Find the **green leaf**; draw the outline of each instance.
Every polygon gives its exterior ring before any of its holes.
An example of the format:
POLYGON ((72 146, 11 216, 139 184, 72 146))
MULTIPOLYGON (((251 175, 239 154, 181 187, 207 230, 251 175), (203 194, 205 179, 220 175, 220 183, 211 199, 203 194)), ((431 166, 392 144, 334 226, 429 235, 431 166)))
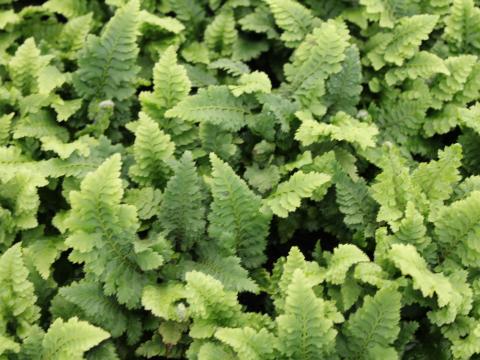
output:
POLYGON ((215 333, 215 337, 224 343, 232 347, 238 355, 239 360, 264 360, 273 359, 275 337, 265 329, 257 331, 249 327, 242 328, 220 328, 215 333))
POLYGON ((171 140, 170 136, 162 131, 157 124, 146 114, 140 112, 140 118, 135 128, 135 141, 133 145, 133 152, 135 164, 130 167, 129 173, 136 183, 141 185, 163 187, 170 172, 170 168, 167 162, 174 157, 175 145, 171 140))
POLYGON ((293 274, 292 281, 288 287, 285 305, 285 313, 276 318, 280 351, 288 359, 326 358, 334 352, 335 348, 335 343, 336 331, 333 327, 333 321, 326 316, 327 309, 324 301, 316 296, 301 270, 297 269, 293 274))
POLYGON ((435 293, 437 296, 438 304, 441 308, 452 301, 454 292, 451 284, 448 279, 442 273, 434 273, 429 270, 426 262, 418 253, 416 249, 413 245, 393 244, 388 256, 393 263, 399 268, 402 274, 410 276, 413 281, 413 287, 421 291, 422 295, 426 297, 432 297, 435 293))
POLYGON ((393 287, 387 287, 378 291, 373 297, 369 296, 365 297, 363 305, 353 314, 349 318, 342 328, 342 334, 344 337, 345 347, 343 351, 346 358, 353 359, 376 359, 379 354, 384 354, 385 358, 392 359, 396 359, 396 353, 392 346, 400 331, 399 322, 400 321, 401 295, 393 287))
POLYGON ((336 247, 328 263, 328 268, 325 274, 325 280, 334 284, 341 285, 345 280, 348 270, 354 265, 361 262, 369 262, 369 257, 356 246, 351 244, 342 244, 336 247))
POLYGON ((42 341, 43 350, 41 355, 46 359, 59 360, 67 358, 74 360, 82 360, 84 352, 99 344, 110 336, 107 332, 84 321, 80 321, 74 317, 65 322, 61 319, 56 319, 50 326, 42 341))
POLYGON ((377 127, 373 124, 363 123, 353 118, 349 115, 343 112, 338 112, 331 120, 331 124, 320 123, 308 117, 302 119, 302 123, 295 135, 295 139, 299 141, 306 146, 313 144, 323 138, 329 138, 340 141, 346 141, 357 145, 362 149, 375 146, 375 138, 378 133, 377 127))
POLYGON ((209 230, 210 236, 217 241, 219 248, 224 250, 229 255, 238 254, 246 268, 255 268, 262 264, 265 259, 264 252, 269 228, 270 216, 262 213, 260 209, 262 204, 261 199, 250 190, 244 180, 238 177, 229 166, 212 153, 210 159, 212 166, 212 180, 211 187, 213 199, 211 206, 211 211, 208 218, 210 223, 209 230))
POLYGON ((197 241, 202 240, 205 232, 205 198, 192 156, 191 152, 185 152, 174 168, 174 175, 169 179, 165 189, 162 203, 159 212, 159 219, 162 225, 169 234, 179 243, 181 248, 185 251, 193 246, 197 241))
POLYGON ((296 210, 301 204, 301 200, 304 198, 310 198, 317 189, 329 187, 331 178, 329 175, 315 172, 305 173, 301 171, 297 171, 287 181, 280 183, 275 191, 266 199, 264 201, 265 206, 269 209, 276 215, 283 218, 287 217, 289 212, 296 210))
POLYGON ((217 125, 226 130, 232 131, 236 131, 245 125, 245 116, 248 110, 240 99, 232 95, 226 86, 211 86, 209 87, 200 89, 197 94, 187 97, 171 109, 165 113, 165 117, 178 117, 184 120, 194 122, 206 122, 217 125))
POLYGON ((248 74, 242 74, 238 81, 238 85, 230 85, 229 87, 233 94, 233 95, 237 97, 243 94, 260 93, 271 93, 271 84, 267 74, 263 72, 255 71, 248 74))
POLYGON ((85 46, 80 53, 78 62, 79 68, 74 74, 73 81, 76 90, 79 95, 86 98, 96 98, 101 100, 110 99, 124 100, 135 93, 135 81, 139 68, 136 64, 139 49, 136 43, 140 17, 138 0, 132 0, 118 10, 105 27, 101 37, 90 35, 87 39, 85 46))
POLYGON ((291 47, 296 47, 312 29, 314 24, 314 18, 310 10, 296 1, 290 0, 264 0, 269 6, 274 17, 276 23, 283 31, 280 39, 285 42, 286 46, 291 47))

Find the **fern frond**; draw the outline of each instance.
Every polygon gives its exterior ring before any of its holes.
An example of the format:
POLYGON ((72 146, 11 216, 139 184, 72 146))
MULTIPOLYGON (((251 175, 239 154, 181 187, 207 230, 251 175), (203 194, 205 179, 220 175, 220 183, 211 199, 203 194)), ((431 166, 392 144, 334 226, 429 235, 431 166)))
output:
POLYGON ((133 153, 135 160, 135 164, 131 166, 129 172, 133 179, 139 184, 145 186, 152 185, 158 187, 163 187, 170 172, 170 168, 167 164, 168 160, 172 159, 175 149, 175 145, 171 140, 169 135, 165 134, 153 120, 145 114, 141 113, 140 118, 135 129, 135 141, 133 147, 133 153))
POLYGON ((477 57, 472 55, 461 55, 454 57, 450 57, 445 60, 445 63, 449 71, 449 74, 442 74, 438 75, 431 89, 431 93, 437 103, 433 107, 440 107, 442 102, 453 100, 454 95, 462 90, 477 61, 477 57))
POLYGON ((329 188, 331 178, 329 175, 315 172, 305 173, 301 171, 297 171, 286 181, 279 184, 277 188, 264 202, 267 208, 268 208, 276 215, 284 218, 288 216, 288 213, 294 211, 300 206, 302 198, 310 198, 317 189, 322 188, 329 188))
POLYGON ((24 94, 26 95, 38 92, 40 71, 47 66, 52 58, 52 55, 42 55, 33 38, 28 38, 17 50, 14 57, 10 61, 8 67, 10 76, 14 85, 24 94))
POLYGON ((93 25, 93 17, 91 13, 78 17, 73 18, 68 21, 62 29, 58 39, 58 44, 61 50, 65 51, 68 58, 72 58, 77 56, 77 52, 83 47, 87 37, 93 25))
POLYGON ((180 265, 175 265, 181 268, 182 276, 189 271, 197 271, 207 275, 209 275, 220 281, 226 290, 239 292, 246 291, 254 293, 258 293, 260 287, 249 277, 249 273, 242 267, 240 258, 236 256, 224 257, 213 251, 207 251, 198 262, 187 261, 180 265))
POLYGON ((187 284, 185 288, 187 301, 190 305, 189 312, 194 321, 190 331, 190 336, 197 338, 209 337, 213 335, 217 327, 236 327, 241 319, 241 308, 237 300, 236 292, 225 291, 221 282, 210 276, 194 271, 185 274, 187 284))
POLYGON ((292 280, 288 288, 285 303, 285 313, 277 317, 278 335, 279 345, 281 353, 288 359, 328 358, 335 350, 335 343, 336 331, 333 327, 333 321, 326 316, 326 303, 321 299, 317 298, 301 269, 297 269, 293 274, 292 280))
POLYGON ((452 285, 446 277, 440 273, 434 273, 430 271, 425 261, 418 253, 415 247, 410 244, 406 245, 402 244, 393 244, 388 254, 389 258, 399 269, 405 275, 411 276, 414 288, 420 290, 424 297, 431 297, 435 294, 437 295, 438 305, 442 307, 450 303, 454 297, 454 291, 452 285))
POLYGON ((218 54, 223 57, 231 55, 233 51, 233 43, 237 40, 238 34, 235 28, 235 20, 232 9, 227 9, 220 12, 207 27, 204 34, 206 44, 211 51, 218 54))
POLYGON ((86 13, 87 9, 87 0, 49 0, 42 5, 42 6, 50 11, 58 13, 64 16, 69 19, 76 18, 86 13))
POLYGON ((442 74, 449 75, 450 73, 443 59, 432 53, 424 51, 421 51, 416 54, 401 67, 392 69, 386 73, 385 78, 388 85, 393 85, 403 81, 406 79, 410 79, 414 80, 418 78, 423 78, 428 79, 437 74, 442 74))
POLYGON ((480 9, 475 6, 475 2, 472 0, 454 0, 450 10, 450 14, 445 19, 445 28, 443 38, 452 45, 452 47, 460 51, 470 52, 472 48, 477 50, 480 49, 480 9))
POLYGON ((209 87, 200 89, 197 94, 193 95, 187 97, 165 113, 165 117, 178 117, 186 121, 195 122, 208 122, 217 125, 226 130, 233 131, 239 130, 245 123, 245 116, 248 111, 242 100, 232 95, 226 86, 211 86, 209 87))
POLYGON ((380 207, 377 217, 377 221, 387 221, 395 230, 398 225, 398 220, 403 216, 408 200, 416 204, 423 201, 418 187, 413 184, 405 159, 401 157, 397 148, 391 147, 386 147, 386 153, 379 164, 383 171, 376 177, 375 182, 371 187, 372 193, 372 197, 379 203, 380 207))
POLYGON ((415 246, 420 251, 424 250, 431 242, 431 240, 427 235, 427 229, 424 223, 424 217, 422 216, 411 202, 408 202, 406 208, 404 217, 401 221, 398 228, 394 235, 395 240, 402 244, 411 244, 415 246))
POLYGON ((350 229, 356 232, 361 232, 365 237, 372 236, 375 225, 376 211, 377 211, 375 202, 369 193, 369 189, 364 180, 360 178, 354 182, 348 175, 342 173, 341 175, 336 175, 335 177, 336 201, 339 207, 340 212, 344 214, 344 222, 350 229))
POLYGON ((328 262, 328 267, 325 276, 326 281, 330 282, 333 284, 341 285, 345 280, 348 270, 354 265, 361 262, 366 262, 370 261, 367 255, 356 246, 352 244, 340 244, 334 251, 328 262))
POLYGON ((134 206, 120 204, 123 196, 123 187, 120 178, 121 159, 118 154, 109 158, 95 171, 87 174, 80 185, 80 191, 70 191, 70 199, 71 209, 65 222, 70 234, 66 240, 67 245, 73 248, 70 258, 73 262, 84 263, 84 271, 103 283, 103 289, 106 295, 116 295, 120 303, 125 304, 130 308, 138 306, 143 286, 153 281, 154 275, 142 271, 143 263, 153 256, 148 250, 135 252, 134 243, 139 225, 134 206))
POLYGON ((462 149, 460 145, 456 144, 445 148, 439 151, 437 161, 432 160, 428 163, 421 163, 418 167, 412 174, 412 181, 417 184, 430 202, 432 209, 442 203, 449 198, 453 192, 453 187, 461 180, 459 169, 461 165, 462 155, 462 149))
POLYGON ((205 235, 205 197, 201 188, 201 183, 196 170, 191 152, 185 152, 176 165, 174 171, 174 175, 169 179, 165 189, 163 198, 159 213, 159 220, 163 227, 179 244, 182 250, 186 251, 205 235))
POLYGON ((198 135, 202 145, 202 149, 207 153, 214 153, 224 160, 234 159, 236 154, 238 157, 238 147, 235 143, 235 135, 221 127, 207 122, 205 122, 200 124, 198 135))
POLYGON ((305 118, 295 135, 295 139, 299 141, 306 146, 310 145, 322 138, 329 138, 340 141, 345 141, 356 144, 362 149, 375 146, 375 138, 378 133, 377 127, 373 124, 369 124, 361 122, 347 114, 343 112, 338 112, 331 120, 331 124, 320 123, 309 117, 305 118))
POLYGON ((349 359, 374 359, 378 358, 375 354, 383 353, 385 354, 390 353, 395 355, 381 358, 396 358, 396 353, 392 348, 393 344, 399 333, 400 329, 399 324, 400 320, 401 298, 400 293, 392 287, 387 287, 378 291, 373 297, 369 296, 365 297, 363 305, 353 314, 349 318, 342 328, 342 333, 345 343, 344 356, 349 359))
POLYGON ((13 336, 18 335, 21 339, 28 335, 29 328, 40 318, 40 310, 36 304, 37 298, 35 294, 33 284, 28 280, 29 272, 24 263, 20 244, 16 244, 5 251, 0 258, 0 282, 2 285, 0 289, 0 334, 8 334, 9 329, 13 329, 13 336))
POLYGON ((10 114, 5 114, 0 117, 0 146, 8 145, 7 144, 10 139, 12 127, 12 120, 15 114, 13 113, 8 113, 10 114))
POLYGON ((107 332, 84 321, 80 321, 74 317, 65 322, 61 319, 56 319, 50 326, 42 341, 42 359, 63 360, 63 359, 82 360, 85 352, 111 336, 107 332))
POLYGON ((219 247, 231 255, 237 253, 247 268, 254 268, 262 264, 264 260, 264 252, 269 228, 270 216, 260 212, 261 204, 261 199, 250 190, 245 182, 225 163, 214 154, 210 154, 210 159, 212 166, 212 181, 211 188, 213 199, 209 216, 209 235, 216 240, 219 247))
POLYGON ((249 31, 257 33, 265 33, 268 39, 272 39, 280 37, 275 27, 275 21, 268 8, 264 6, 257 6, 253 12, 245 16, 238 21, 243 31, 249 31))
POLYGON ((395 19, 394 6, 390 1, 382 0, 360 0, 359 3, 365 7, 365 11, 369 17, 374 19, 378 19, 380 27, 392 28, 395 23, 395 19))
POLYGON ((402 66, 405 61, 413 57, 418 51, 421 42, 427 39, 434 28, 439 18, 437 15, 416 15, 409 17, 403 17, 391 31, 378 33, 369 40, 366 45, 368 51, 367 56, 375 70, 379 70, 388 63, 392 63, 398 66, 402 66))
POLYGON ((293 0, 264 0, 269 6, 276 23, 283 31, 280 39, 285 42, 286 46, 294 48, 304 39, 307 34, 309 34, 314 25, 314 17, 309 9, 298 2, 293 0))
POLYGON ((85 46, 79 56, 78 62, 79 68, 74 74, 73 81, 76 90, 79 95, 86 98, 109 99, 125 100, 135 92, 135 82, 139 68, 136 63, 139 50, 136 44, 140 17, 138 0, 132 0, 118 10, 108 23, 100 37, 90 35, 87 39, 85 46))
POLYGON ((324 82, 329 75, 337 73, 342 70, 342 62, 345 58, 345 52, 349 45, 349 33, 344 23, 337 21, 329 20, 313 30, 298 47, 295 51, 293 55, 291 64, 286 64, 284 68, 286 77, 290 85, 290 89, 299 99, 303 106, 318 114, 322 114, 322 101, 319 99, 324 92, 324 82))
POLYGON ((169 281, 168 283, 157 286, 146 286, 143 291, 142 298, 142 304, 146 310, 151 311, 155 316, 160 317, 166 320, 185 321, 185 305, 181 303, 176 304, 178 302, 186 297, 185 287, 181 283, 177 283, 173 281, 169 281))
POLYGON ((342 69, 337 73, 330 76, 326 83, 326 88, 327 92, 325 102, 328 107, 330 113, 334 113, 342 111, 353 116, 356 112, 356 106, 359 102, 362 89, 362 74, 359 51, 357 47, 353 45, 346 49, 345 54, 345 58, 342 63, 342 69))
POLYGON ((480 103, 477 102, 469 108, 462 108, 458 110, 459 116, 461 123, 467 127, 471 128, 473 130, 478 134, 480 134, 480 123, 479 125, 478 120, 480 117, 480 103))
POLYGON ((273 359, 276 338, 263 327, 259 332, 249 327, 245 327, 243 328, 220 328, 215 333, 216 338, 233 348, 237 354, 239 360, 266 360, 273 359))
POLYGON ((154 88, 153 92, 142 92, 140 95, 140 100, 142 104, 142 110, 144 111, 155 120, 159 121, 163 116, 163 112, 173 107, 180 101, 186 97, 190 91, 191 84, 186 72, 185 68, 177 63, 177 54, 174 47, 170 46, 165 51, 155 65, 153 71, 153 82, 154 88))
POLYGON ((442 248, 446 251, 451 252, 457 256, 459 261, 466 266, 476 266, 480 258, 480 252, 477 245, 477 235, 480 216, 480 191, 473 191, 469 196, 464 199, 455 202, 450 205, 439 210, 435 223, 435 232, 442 248))
POLYGON ((127 326, 129 319, 126 315, 122 307, 116 302, 114 298, 105 296, 100 285, 101 284, 85 281, 72 283, 68 286, 59 289, 59 294, 67 300, 82 309, 86 316, 86 320, 95 325, 101 326, 109 332, 113 338, 119 337, 127 330, 127 326))
POLYGON ((233 94, 233 95, 237 97, 243 94, 260 93, 271 93, 271 84, 268 75, 263 72, 257 71, 247 74, 242 74, 239 79, 237 85, 230 85, 229 87, 233 94))
POLYGON ((324 279, 324 269, 320 268, 317 262, 310 262, 305 260, 305 258, 301 252, 297 247, 292 247, 286 259, 279 260, 275 265, 274 272, 281 270, 281 275, 278 280, 273 283, 273 296, 276 309, 280 312, 282 311, 285 305, 285 299, 288 288, 292 281, 294 272, 299 268, 304 276, 305 276, 310 287, 320 284, 324 279))

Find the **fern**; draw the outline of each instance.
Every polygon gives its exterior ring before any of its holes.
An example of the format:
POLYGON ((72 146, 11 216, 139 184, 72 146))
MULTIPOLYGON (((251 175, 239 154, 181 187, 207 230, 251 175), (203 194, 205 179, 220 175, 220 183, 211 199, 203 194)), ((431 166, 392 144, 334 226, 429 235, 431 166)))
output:
POLYGON ((52 57, 48 55, 42 55, 33 38, 28 38, 17 50, 14 56, 9 63, 9 73, 13 83, 23 94, 27 95, 36 92, 39 86, 39 81, 40 71, 48 65, 52 57))
POLYGON ((179 300, 183 299, 187 296, 183 285, 179 283, 169 282, 168 284, 164 284, 156 287, 152 286, 145 286, 142 296, 142 303, 145 309, 149 310, 156 316, 169 320, 176 320, 181 321, 185 320, 185 305, 180 302, 176 304, 179 300))
POLYGON ((232 91, 233 95, 238 97, 243 94, 256 93, 270 93, 271 89, 271 84, 269 79, 267 75, 262 72, 257 71, 247 74, 242 74, 239 79, 237 85, 230 86, 230 90, 232 91))
POLYGON ((342 334, 345 338, 345 344, 344 355, 348 358, 375 359, 379 356, 383 358, 396 358, 396 352, 392 346, 400 331, 399 324, 400 318, 401 296, 393 287, 386 287, 376 293, 374 297, 366 296, 363 305, 353 314, 349 318, 342 328, 342 334))
POLYGON ((207 122, 221 127, 226 130, 233 131, 239 130, 245 123, 245 116, 248 110, 243 103, 242 100, 237 98, 229 92, 228 88, 224 86, 212 86, 205 89, 201 89, 197 94, 186 98, 165 113, 165 117, 178 117, 186 121, 197 122, 207 122))
POLYGON ((232 169, 215 155, 211 154, 210 159, 212 166, 212 192, 213 200, 209 217, 209 234, 228 255, 238 253, 244 265, 249 268, 257 267, 264 262, 264 252, 266 245, 265 239, 268 233, 268 228, 270 217, 261 213, 261 199, 250 190, 245 182, 236 176, 232 169))
POLYGON ((362 123, 343 112, 338 112, 332 119, 330 124, 325 124, 319 123, 310 118, 305 118, 301 125, 297 131, 295 138, 300 141, 303 145, 310 145, 323 137, 329 137, 335 140, 351 142, 352 143, 357 144, 363 149, 375 146, 375 137, 378 133, 376 126, 362 123))
POLYGON ((232 10, 226 9, 218 14, 212 22, 208 26, 205 31, 205 42, 207 46, 212 52, 217 53, 221 56, 228 56, 232 54, 234 41, 235 42, 238 36, 237 31, 235 28, 235 21, 232 10))
POLYGON ((66 358, 73 359, 83 359, 84 352, 90 349, 109 337, 107 332, 84 321, 80 321, 74 317, 65 322, 60 319, 55 320, 51 325, 45 335, 42 342, 42 359, 49 359, 58 360, 66 358))
POLYGON ((49 0, 43 4, 43 7, 51 11, 56 12, 63 15, 68 18, 74 18, 78 17, 86 12, 87 8, 87 2, 84 0, 49 0))
POLYGON ((200 180, 196 172, 195 164, 191 152, 185 152, 175 168, 175 173, 169 180, 166 186, 162 203, 159 212, 159 220, 168 233, 177 240, 181 247, 184 251, 190 248, 198 241, 202 239, 205 231, 205 210, 204 205, 205 197, 202 190, 200 180))
POLYGON ((379 21, 380 26, 383 27, 392 28, 395 23, 395 7, 390 1, 386 0, 360 0, 360 4, 365 7, 365 12, 372 18, 379 21))
POLYGON ((419 203, 420 205, 423 203, 419 188, 413 184, 408 167, 406 165, 406 161, 400 155, 397 148, 387 148, 387 152, 381 160, 380 165, 383 171, 377 176, 376 181, 371 187, 372 193, 372 197, 381 205, 377 217, 377 221, 386 221, 395 229, 398 224, 398 220, 403 216, 408 200, 415 204, 419 203), (415 198, 415 193, 418 196, 415 198))
POLYGON ((76 57, 77 52, 82 48, 87 37, 92 27, 93 23, 93 18, 91 13, 78 17, 75 17, 68 21, 59 36, 58 41, 58 45, 61 50, 65 51, 68 58, 76 57))
POLYGON ((359 51, 356 46, 349 46, 345 52, 345 58, 343 62, 341 71, 330 76, 326 83, 327 94, 326 95, 326 102, 330 112, 333 113, 342 111, 353 116, 356 111, 356 107, 359 102, 362 89, 362 74, 359 51))
POLYGON ((373 199, 369 193, 369 189, 363 180, 361 178, 354 182, 347 174, 341 174, 336 177, 335 186, 337 196, 336 201, 339 207, 340 212, 344 214, 344 222, 351 230, 361 232, 366 237, 371 236, 374 226, 376 214, 376 205, 373 199))
POLYGON ((471 55, 461 55, 463 56, 449 57, 445 62, 449 70, 449 74, 440 75, 438 76, 432 89, 432 94, 435 100, 439 102, 444 102, 452 100, 455 94, 459 92, 463 87, 473 69, 473 67, 476 61, 476 57, 471 55))
POLYGON ((323 301, 317 298, 308 283, 302 271, 298 269, 293 274, 292 281, 288 287, 285 305, 285 314, 279 316, 276 320, 278 328, 279 347, 282 354, 288 359, 324 358, 332 354, 335 348, 335 342, 336 330, 334 330, 332 320, 326 317, 326 307, 323 301))
POLYGON ((475 2, 471 0, 455 0, 451 6, 450 14, 445 20, 445 25, 444 37, 455 49, 462 50, 468 50, 469 48, 480 49, 480 39, 478 33, 478 23, 480 19, 480 9, 475 6, 475 2))
POLYGON ((221 283, 217 280, 207 275, 194 271, 186 274, 186 299, 190 306, 190 313, 194 321, 194 323, 190 331, 190 335, 194 338, 204 338, 213 335, 217 327, 235 327, 239 322, 241 309, 238 303, 234 292, 225 291, 221 283))
POLYGON ((144 92, 140 94, 140 100, 144 111, 155 120, 161 121, 163 113, 167 110, 175 106, 176 104, 187 96, 190 90, 191 84, 186 72, 185 68, 177 63, 177 55, 174 47, 169 47, 162 55, 160 59, 155 65, 153 72, 153 76, 154 92, 144 92))
POLYGON ((310 32, 314 25, 314 17, 310 11, 298 2, 290 0, 264 0, 268 4, 275 19, 276 24, 283 30, 281 37, 282 41, 284 41, 288 47, 296 47, 305 37, 310 32))
POLYGON ((416 249, 413 245, 393 244, 389 254, 391 261, 401 270, 404 275, 408 275, 412 277, 414 288, 420 290, 424 297, 431 297, 436 293, 438 300, 438 304, 441 308, 452 301, 454 294, 452 286, 446 277, 441 274, 431 272, 428 268, 426 262, 418 253, 416 249))
MULTIPOLYGON (((16 244, 3 253, 0 259, 0 278, 2 285, 0 292, 0 334, 2 334, 23 338, 28 335, 29 329, 40 317, 40 310, 36 303, 37 298, 35 294, 33 284, 28 280, 29 272, 25 266, 22 254, 22 249, 20 244, 16 244), (13 329, 13 334, 8 334, 9 329, 13 329)), ((12 346, 9 342, 5 345, 12 346)))
POLYGON ((94 172, 88 174, 83 180, 79 191, 71 191, 70 198, 72 208, 65 223, 70 233, 65 243, 74 249, 69 258, 76 263, 84 263, 86 272, 90 274, 103 283, 103 288, 106 295, 116 295, 120 303, 133 307, 138 306, 142 289, 145 284, 152 281, 153 275, 147 276, 143 273, 144 263, 150 256, 158 258, 159 254, 150 251, 135 253, 134 249, 135 233, 139 226, 134 207, 121 204, 123 189, 119 176, 121 163, 119 155, 114 155, 107 160, 94 172), (97 249, 100 249, 101 256, 97 256, 97 249))
POLYGON ((438 20, 438 16, 432 15, 417 15, 409 17, 403 17, 391 31, 380 33, 374 36, 368 41, 367 46, 368 52, 367 56, 375 70, 379 70, 388 63, 392 63, 398 66, 402 66, 406 60, 412 58, 423 40, 426 40, 436 24, 438 20))
POLYGON ((340 72, 342 68, 341 63, 345 58, 345 52, 348 47, 348 42, 349 38, 348 31, 343 23, 330 21, 324 23, 319 27, 313 30, 298 47, 293 55, 292 63, 285 65, 285 75, 291 89, 300 100, 303 106, 309 108, 315 113, 321 114, 323 107, 317 98, 324 94, 324 82, 328 75, 340 72))
POLYGON ((243 328, 221 328, 215 332, 215 337, 232 347, 237 352, 239 360, 264 360, 273 359, 274 346, 271 345, 275 343, 275 337, 266 330, 262 329, 258 332, 248 326, 243 328))
POLYGON ((167 162, 173 157, 175 146, 170 140, 170 136, 164 133, 154 121, 145 114, 141 114, 138 123, 135 128, 135 142, 133 146, 133 151, 135 160, 135 164, 131 167, 129 172, 133 179, 138 183, 145 186, 152 185, 159 187, 163 187, 170 172, 167 162))
POLYGON ((475 235, 478 224, 477 218, 479 214, 478 200, 480 196, 480 192, 474 190, 467 198, 454 202, 450 206, 442 208, 438 213, 437 219, 435 223, 435 232, 438 238, 439 243, 445 251, 453 252, 458 258, 460 262, 467 266, 473 266, 477 263, 480 253, 477 249, 476 244, 475 235))
POLYGON ((280 217, 287 217, 288 213, 294 211, 300 206, 302 198, 310 198, 316 189, 329 187, 331 178, 329 175, 315 172, 305 173, 301 171, 298 171, 291 176, 289 180, 279 184, 277 188, 265 201, 265 206, 269 209, 276 215, 280 217))
POLYGON ((431 243, 431 239, 427 235, 427 229, 424 223, 425 219, 418 211, 412 203, 408 203, 406 207, 405 214, 404 218, 400 222, 398 230, 395 234, 395 240, 403 244, 410 244, 415 245, 418 250, 424 250, 431 243))
POLYGON ((79 69, 74 73, 73 82, 79 95, 88 98, 125 100, 135 92, 134 84, 139 68, 135 63, 139 50, 136 43, 137 39, 139 22, 139 7, 138 0, 131 0, 124 7, 120 8, 106 26, 101 37, 90 35, 78 59, 79 69))
POLYGON ((450 73, 447 67, 442 59, 436 55, 425 51, 421 51, 399 68, 395 68, 387 72, 385 79, 388 85, 393 85, 403 81, 406 79, 410 79, 414 80, 418 78, 423 78, 428 79, 437 74, 442 74, 449 75, 450 73))
POLYGON ((348 244, 344 244, 338 246, 329 260, 328 269, 325 274, 325 279, 330 282, 334 284, 342 284, 345 280, 348 270, 354 265, 361 262, 368 262, 369 258, 357 247, 354 245, 348 244))
POLYGON ((435 211, 435 206, 442 204, 445 200, 449 199, 453 191, 453 186, 458 183, 460 179, 459 168, 461 166, 462 152, 461 147, 456 144, 439 151, 439 160, 420 164, 416 170, 412 174, 412 181, 419 186, 422 191, 426 196, 431 205, 431 212, 435 211))
POLYGON ((93 324, 98 325, 109 331, 112 337, 118 337, 124 333, 127 329, 127 324, 130 319, 126 313, 114 299, 104 295, 101 286, 95 283, 86 281, 74 283, 66 287, 60 288, 59 293, 64 298, 82 309, 86 316, 86 320, 93 324))
POLYGON ((25 360, 67 359, 110 360, 145 358, 202 360, 395 359, 476 359, 479 355, 480 290, 479 269, 480 179, 480 104, 480 0, 164 0, 60 0, 32 1, 0 0, 0 359, 25 360))

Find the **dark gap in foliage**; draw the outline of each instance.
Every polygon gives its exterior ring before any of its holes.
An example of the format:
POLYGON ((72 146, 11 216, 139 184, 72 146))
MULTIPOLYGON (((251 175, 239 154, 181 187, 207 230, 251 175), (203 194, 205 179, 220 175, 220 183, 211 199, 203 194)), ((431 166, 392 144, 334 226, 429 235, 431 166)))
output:
POLYGON ((52 276, 54 280, 58 283, 59 287, 67 285, 76 279, 79 279, 82 272, 82 266, 78 264, 75 264, 69 261, 68 258, 72 250, 70 248, 69 250, 62 252, 60 257, 53 263, 52 267, 53 271, 52 276))
POLYGON ((238 294, 238 299, 240 303, 245 306, 247 311, 251 312, 255 312, 265 314, 267 313, 265 309, 265 303, 270 299, 267 293, 263 292, 256 294, 249 292, 242 292, 238 294))

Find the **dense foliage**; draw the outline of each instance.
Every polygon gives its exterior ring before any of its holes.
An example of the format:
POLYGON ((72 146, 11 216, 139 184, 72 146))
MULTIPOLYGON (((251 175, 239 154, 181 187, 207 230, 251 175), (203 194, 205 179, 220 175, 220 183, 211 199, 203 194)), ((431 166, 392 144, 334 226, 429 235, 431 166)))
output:
POLYGON ((480 0, 62 0, 32 1, 0 0, 0 359, 25 360, 125 359, 144 358, 205 360, 408 359, 480 359, 480 102, 480 0))

